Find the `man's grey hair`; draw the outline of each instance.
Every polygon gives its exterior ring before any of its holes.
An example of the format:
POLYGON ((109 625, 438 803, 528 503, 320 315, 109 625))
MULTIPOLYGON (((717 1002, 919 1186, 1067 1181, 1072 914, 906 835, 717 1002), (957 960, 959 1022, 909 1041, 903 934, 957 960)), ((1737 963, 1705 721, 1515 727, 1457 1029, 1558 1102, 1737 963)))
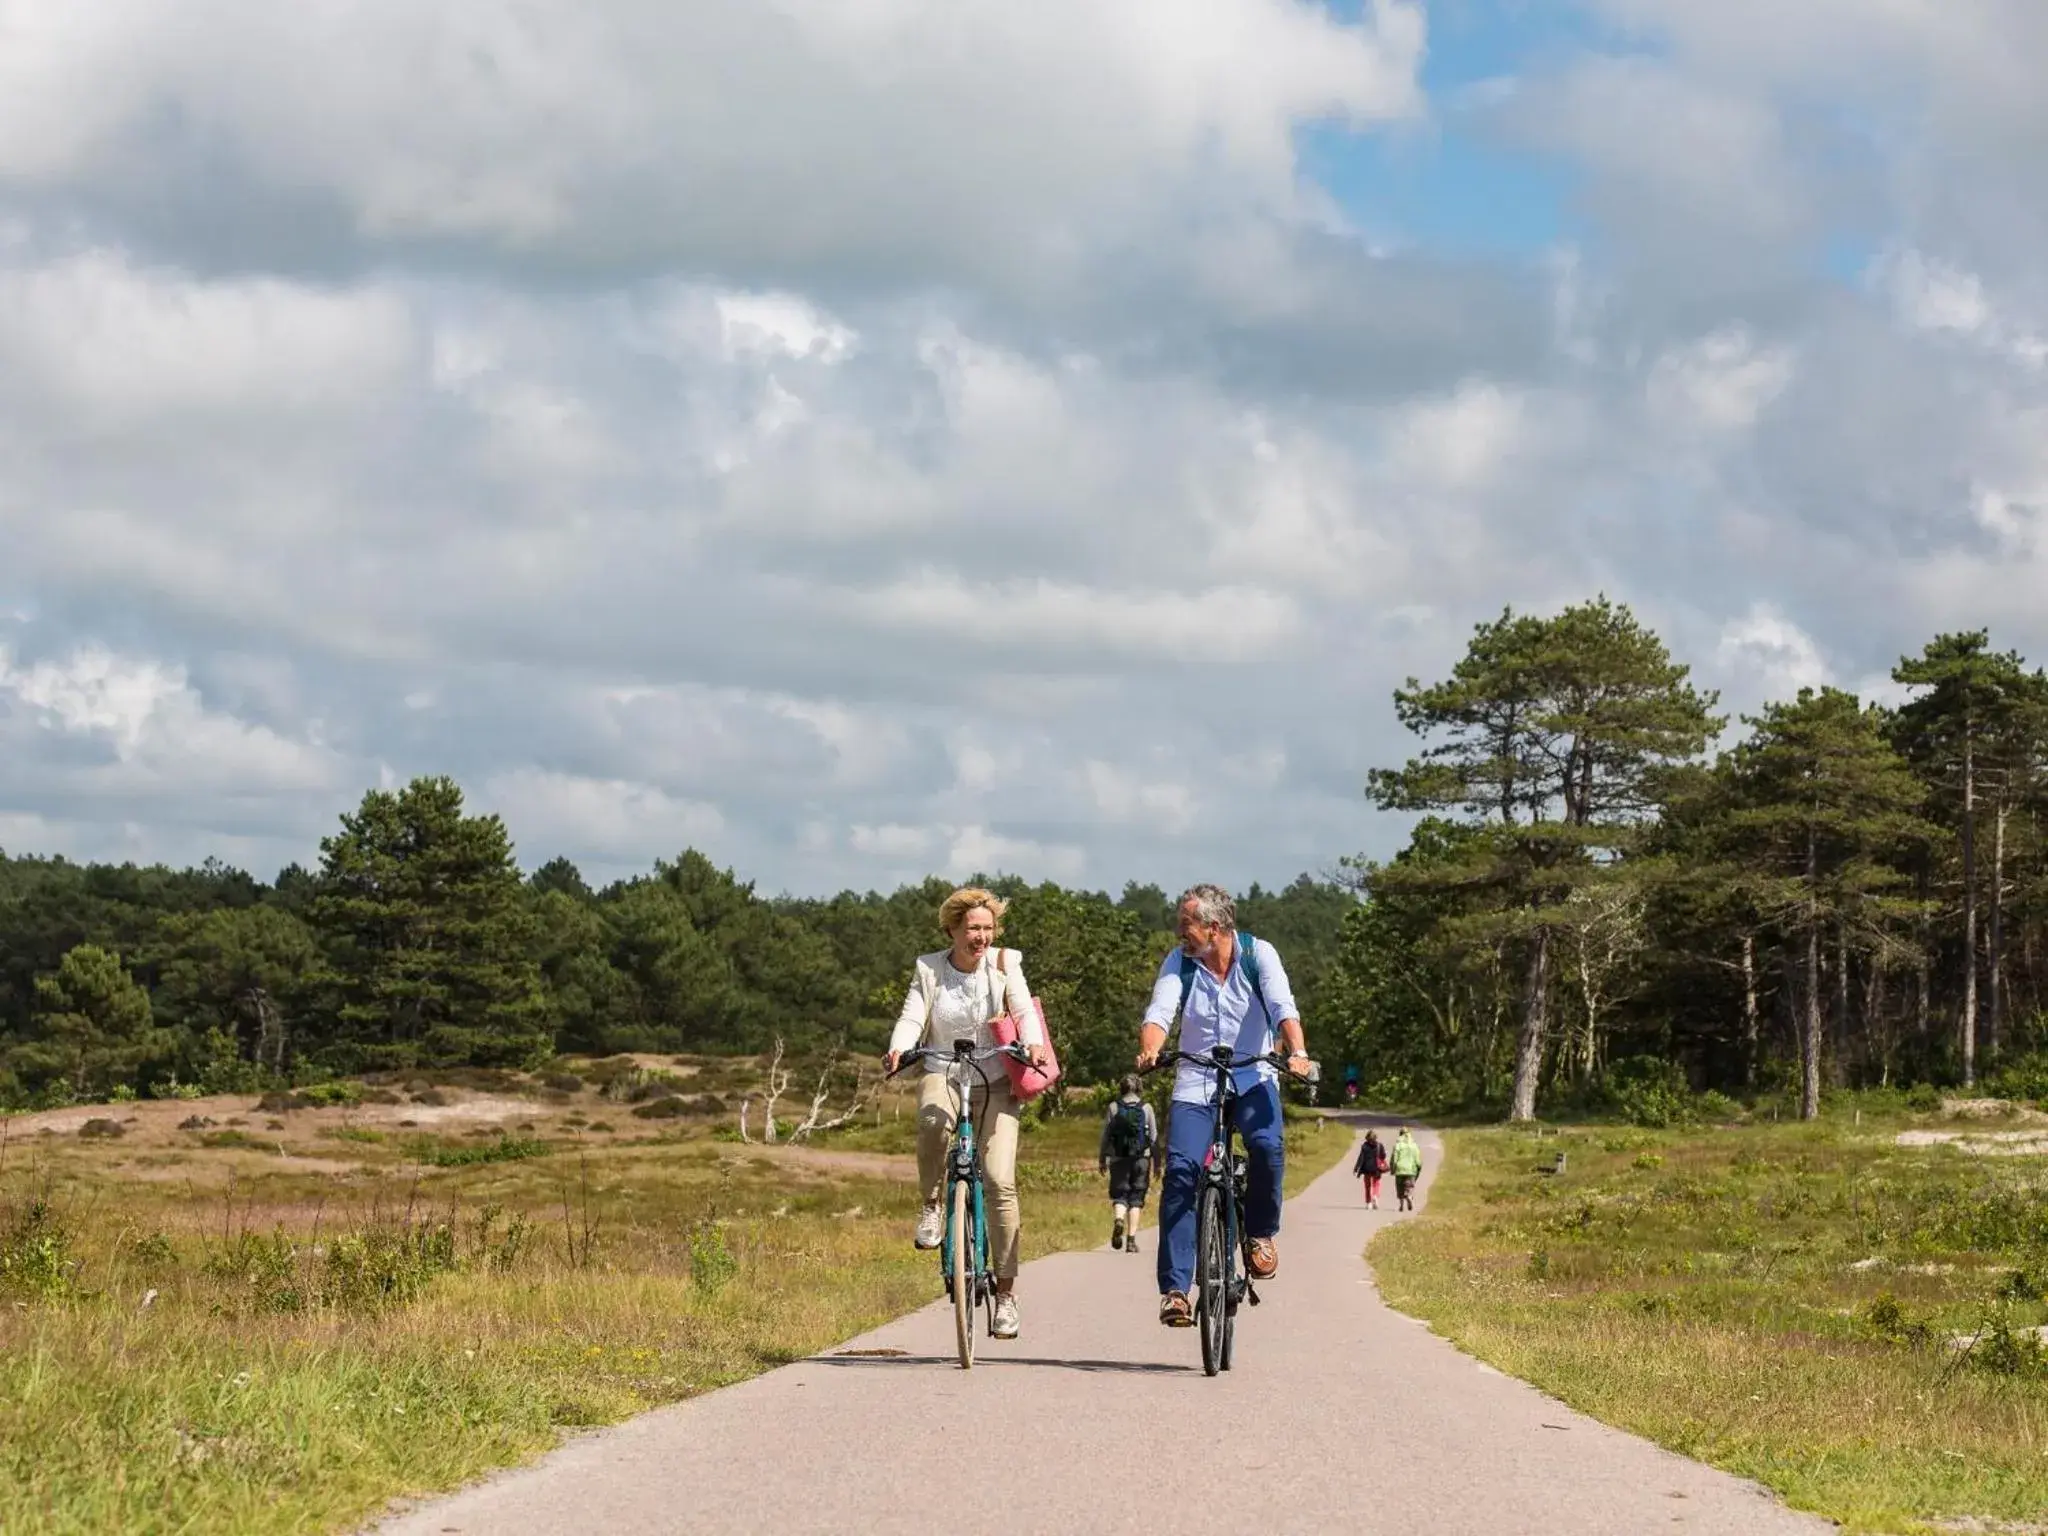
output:
POLYGON ((1237 927, 1235 904, 1230 894, 1220 886, 1212 884, 1198 884, 1183 892, 1176 904, 1177 910, 1190 902, 1196 903, 1196 916, 1203 924, 1235 932, 1237 927))

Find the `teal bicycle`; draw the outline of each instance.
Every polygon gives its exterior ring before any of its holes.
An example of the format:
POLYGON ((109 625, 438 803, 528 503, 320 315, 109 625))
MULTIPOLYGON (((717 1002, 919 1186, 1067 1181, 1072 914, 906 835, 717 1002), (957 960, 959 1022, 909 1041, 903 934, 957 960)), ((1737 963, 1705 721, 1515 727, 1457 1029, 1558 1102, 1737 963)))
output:
POLYGON ((975 1347, 975 1311, 983 1309, 987 1330, 993 1337, 996 1288, 985 1215, 982 1154, 970 1104, 976 1077, 984 1088, 991 1086, 983 1062, 1006 1057, 1028 1062, 1030 1054, 1020 1045, 977 1048, 976 1041, 955 1040, 950 1051, 925 1046, 901 1054, 894 1075, 929 1061, 945 1061, 947 1079, 956 1101, 955 1127, 946 1155, 945 1226, 939 1253, 944 1289, 954 1308, 957 1344, 961 1369, 972 1369, 975 1347))

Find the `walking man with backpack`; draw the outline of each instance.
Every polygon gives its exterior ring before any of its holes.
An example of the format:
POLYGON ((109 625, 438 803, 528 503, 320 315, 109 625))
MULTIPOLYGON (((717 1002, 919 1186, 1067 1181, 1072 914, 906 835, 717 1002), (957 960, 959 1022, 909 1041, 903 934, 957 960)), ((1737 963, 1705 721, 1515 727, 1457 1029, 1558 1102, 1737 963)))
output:
MULTIPOLYGON (((1137 1068, 1151 1068, 1177 1024, 1180 1050, 1199 1054, 1223 1045, 1239 1059, 1266 1055, 1283 1038, 1289 1074, 1306 1079, 1311 1069, 1299 1014, 1279 955, 1272 943, 1238 932, 1234 900, 1218 886, 1203 884, 1184 892, 1178 905, 1179 949, 1164 957, 1141 1027, 1137 1068)), ((1162 1325, 1192 1327, 1195 1320, 1189 1293, 1195 1262, 1196 1196, 1213 1120, 1214 1076, 1183 1063, 1177 1074, 1166 1128, 1158 1268, 1162 1325)), ((1266 1280, 1277 1274, 1284 1170, 1284 1143, 1278 1071, 1268 1062, 1236 1069, 1232 1115, 1246 1146, 1249 1178, 1245 1207, 1246 1267, 1251 1279, 1266 1280)))
POLYGON ((1157 1125, 1152 1107, 1143 1101, 1141 1079, 1134 1073, 1123 1078, 1119 1096, 1108 1106, 1099 1148, 1099 1172, 1107 1172, 1113 1213, 1111 1247, 1135 1254, 1139 1251, 1138 1232, 1158 1146, 1157 1125))

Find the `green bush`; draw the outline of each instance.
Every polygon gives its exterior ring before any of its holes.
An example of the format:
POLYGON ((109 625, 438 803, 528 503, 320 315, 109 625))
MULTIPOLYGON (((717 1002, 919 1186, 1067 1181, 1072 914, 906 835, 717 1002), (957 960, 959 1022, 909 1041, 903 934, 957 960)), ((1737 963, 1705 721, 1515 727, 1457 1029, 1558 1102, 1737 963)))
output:
POLYGON ((2033 1380, 2048 1378, 2048 1349, 2031 1329, 2014 1329, 2004 1316, 2000 1315, 1989 1322, 1969 1352, 1968 1360, 1971 1367, 1988 1374, 2033 1380))
POLYGON ((72 1235, 54 1205, 45 1197, 36 1197, 8 1215, 4 1234, 0 1234, 0 1292, 10 1292, 40 1300, 54 1300, 70 1293, 75 1285, 79 1262, 72 1257, 72 1235))
POLYGON ((472 1146, 451 1146, 429 1143, 417 1148, 416 1154, 421 1161, 435 1167, 454 1167, 480 1165, 547 1155, 552 1150, 543 1141, 530 1137, 514 1137, 500 1135, 496 1140, 472 1146))
POLYGON ((166 1270, 175 1268, 178 1261, 177 1251, 170 1237, 161 1230, 154 1230, 131 1240, 128 1246, 128 1256, 132 1262, 147 1270, 166 1270))
POLYGON ((1697 1095, 1693 1105, 1693 1117, 1703 1121, 1716 1124, 1728 1124, 1742 1119, 1745 1113, 1743 1108, 1736 1100, 1717 1090, 1707 1090, 1697 1095))
POLYGON ((707 1217, 691 1229, 689 1241, 691 1283, 708 1294, 717 1294, 736 1274, 740 1265, 726 1243, 723 1225, 707 1217))
POLYGON ((308 1085, 299 1091, 301 1097, 309 1104, 315 1107, 352 1106, 361 1103, 364 1093, 364 1084, 352 1079, 342 1079, 308 1085))
POLYGON ((319 1294, 323 1304, 348 1310, 370 1311, 388 1304, 402 1304, 415 1298, 435 1276, 458 1267, 454 1233, 446 1223, 429 1223, 413 1226, 368 1228, 336 1238, 327 1246, 319 1294))
POLYGON ((296 1246, 281 1227, 267 1235, 243 1230, 211 1250, 203 1267, 205 1275, 241 1293, 241 1298, 253 1312, 290 1315, 304 1310, 309 1298, 299 1276, 296 1246))
POLYGON ((1891 1343, 1910 1345, 1922 1345, 1930 1341, 1933 1333, 1926 1323, 1913 1319, 1893 1294, 1887 1290, 1874 1298, 1863 1309, 1861 1321, 1872 1334, 1891 1343))
POLYGON ((1676 1063, 1660 1057, 1638 1055, 1610 1064, 1602 1085, 1618 1112, 1633 1125, 1657 1128, 1683 1123, 1691 1118, 1695 1105, 1683 1068, 1676 1063))
POLYGON ((2011 1060, 1984 1081, 1987 1090, 1995 1096, 2009 1099, 2036 1102, 2048 1102, 2048 1054, 2038 1053, 2011 1060))

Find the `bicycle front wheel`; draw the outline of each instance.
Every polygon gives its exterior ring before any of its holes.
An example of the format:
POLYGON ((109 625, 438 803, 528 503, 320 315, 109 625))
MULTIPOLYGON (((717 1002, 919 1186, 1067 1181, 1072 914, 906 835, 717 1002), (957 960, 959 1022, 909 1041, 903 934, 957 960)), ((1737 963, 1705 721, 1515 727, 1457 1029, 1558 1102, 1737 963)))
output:
POLYGON ((1204 1372, 1212 1377, 1223 1367, 1228 1304, 1224 1225, 1221 1192, 1212 1185, 1205 1185, 1200 1193, 1197 1216, 1197 1306, 1204 1372))
POLYGON ((1220 1369, 1226 1372, 1232 1369, 1234 1354, 1234 1337, 1237 1314, 1247 1281, 1241 1244, 1242 1234, 1242 1211, 1234 1205, 1229 1212, 1233 1224, 1221 1243, 1224 1267, 1221 1288, 1225 1301, 1219 1352, 1220 1369))
POLYGON ((958 1352, 962 1369, 972 1369, 975 1338, 975 1286, 973 1212, 969 1182, 959 1178, 952 1185, 951 1218, 951 1272, 958 1352))

